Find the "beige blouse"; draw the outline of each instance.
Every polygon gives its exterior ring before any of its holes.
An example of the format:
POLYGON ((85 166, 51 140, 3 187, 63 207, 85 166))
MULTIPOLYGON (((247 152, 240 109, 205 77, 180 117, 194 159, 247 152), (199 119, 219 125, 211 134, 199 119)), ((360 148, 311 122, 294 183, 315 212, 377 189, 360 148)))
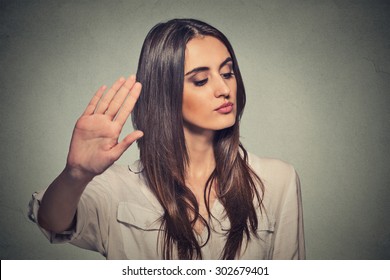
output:
MULTIPOLYGON (((160 226, 159 220, 163 212, 161 205, 146 185, 140 169, 140 165, 138 161, 131 166, 114 165, 101 175, 96 177, 87 187, 82 195, 77 211, 77 223, 74 229, 60 234, 52 233, 40 228, 51 243, 59 243, 68 242, 79 247, 99 252, 108 259, 162 259, 161 245, 158 241, 160 226)), ((301 194, 299 179, 293 167, 279 160, 259 158, 253 155, 249 155, 249 163, 262 180, 265 190, 263 203, 266 210, 261 214, 257 208, 259 221, 258 232, 259 238, 252 237, 246 247, 241 250, 240 259, 305 259, 305 253, 301 194)), ((226 233, 229 229, 230 222, 224 213, 224 207, 217 199, 211 209, 212 217, 210 221, 211 233, 210 239, 202 249, 203 259, 219 259, 225 243, 226 233)), ((34 193, 29 205, 29 217, 38 224, 36 219, 40 201, 44 193, 44 191, 38 193, 34 193)), ((207 237, 206 228, 201 235, 196 235, 201 244, 207 237)))

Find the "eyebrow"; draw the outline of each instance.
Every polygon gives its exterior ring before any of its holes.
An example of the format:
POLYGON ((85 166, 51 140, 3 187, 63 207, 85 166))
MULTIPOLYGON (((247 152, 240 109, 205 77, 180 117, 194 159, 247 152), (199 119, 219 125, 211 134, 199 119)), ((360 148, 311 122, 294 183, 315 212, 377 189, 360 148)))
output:
MULTIPOLYGON (((208 67, 199 67, 195 68, 185 74, 185 76, 187 76, 194 73, 197 73, 210 70, 210 68, 208 67)), ((220 69, 225 66, 228 62, 232 62, 233 61, 231 57, 226 58, 220 65, 219 68, 220 69)))

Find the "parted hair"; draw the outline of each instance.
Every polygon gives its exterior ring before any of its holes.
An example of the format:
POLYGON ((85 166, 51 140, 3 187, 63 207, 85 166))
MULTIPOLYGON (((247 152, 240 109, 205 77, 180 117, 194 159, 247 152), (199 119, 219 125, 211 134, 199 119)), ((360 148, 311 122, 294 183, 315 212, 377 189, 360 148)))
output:
POLYGON ((223 33, 203 21, 191 19, 174 19, 164 23, 160 23, 153 27, 146 37, 141 52, 137 72, 137 80, 143 85, 141 94, 133 111, 133 124, 135 128, 143 131, 144 135, 138 142, 143 169, 142 174, 148 186, 157 198, 164 210, 161 220, 161 229, 158 245, 164 259, 202 259, 201 248, 208 242, 212 228, 207 220, 199 214, 199 205, 194 195, 186 185, 185 175, 188 164, 188 156, 183 128, 182 102, 183 98, 185 52, 187 43, 193 38, 205 36, 215 37, 227 47, 233 62, 233 70, 237 84, 237 113, 235 125, 215 132, 213 144, 216 166, 205 186, 204 198, 209 217, 212 217, 209 202, 211 187, 215 187, 217 198, 225 208, 225 214, 230 222, 230 227, 226 233, 226 242, 220 256, 221 259, 234 259, 239 257, 241 249, 252 238, 257 238, 258 217, 257 211, 261 212, 264 187, 260 179, 249 166, 247 153, 239 139, 239 125, 246 101, 245 90, 235 54, 231 45, 223 33), (199 244, 193 228, 197 220, 203 223, 208 233, 208 237, 203 244, 199 244))

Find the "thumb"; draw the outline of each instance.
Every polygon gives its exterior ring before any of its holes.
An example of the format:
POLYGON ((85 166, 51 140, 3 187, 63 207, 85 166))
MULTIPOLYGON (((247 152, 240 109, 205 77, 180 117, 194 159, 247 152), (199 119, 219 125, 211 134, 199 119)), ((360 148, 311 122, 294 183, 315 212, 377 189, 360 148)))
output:
POLYGON ((129 134, 119 143, 111 150, 112 154, 115 159, 115 160, 119 159, 122 155, 133 143, 135 141, 139 139, 144 135, 142 131, 138 130, 135 131, 129 134))

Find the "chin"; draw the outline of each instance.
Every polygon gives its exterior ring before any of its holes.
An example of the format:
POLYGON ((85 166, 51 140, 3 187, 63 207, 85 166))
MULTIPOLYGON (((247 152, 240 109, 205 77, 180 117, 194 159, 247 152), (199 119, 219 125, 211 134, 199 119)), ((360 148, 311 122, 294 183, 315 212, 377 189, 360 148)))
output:
POLYGON ((235 119, 232 121, 223 123, 222 125, 222 123, 215 127, 217 128, 213 130, 221 130, 232 127, 232 125, 233 127, 235 123, 235 119))
POLYGON ((215 120, 211 122, 209 121, 204 120, 203 122, 192 123, 187 121, 184 121, 184 127, 189 131, 195 133, 202 133, 205 131, 219 131, 234 126, 236 120, 235 116, 231 116, 231 118, 226 118, 226 115, 224 119, 215 120))

